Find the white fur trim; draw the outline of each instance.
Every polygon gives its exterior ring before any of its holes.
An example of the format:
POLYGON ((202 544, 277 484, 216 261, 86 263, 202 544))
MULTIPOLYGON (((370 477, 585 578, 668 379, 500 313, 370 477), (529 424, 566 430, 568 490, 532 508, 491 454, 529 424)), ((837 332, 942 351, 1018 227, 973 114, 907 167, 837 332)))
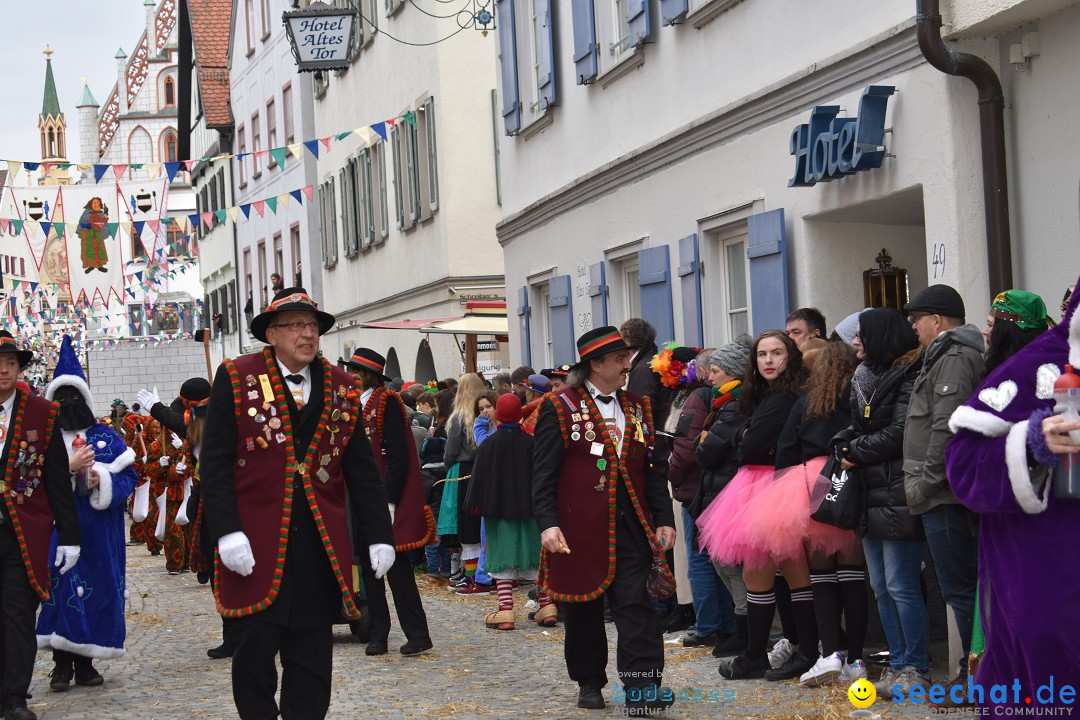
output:
POLYGON ((79 390, 90 410, 93 411, 94 407, 93 399, 87 382, 81 378, 75 375, 63 374, 53 379, 46 388, 46 400, 53 401, 56 390, 64 386, 69 386, 74 387, 79 390))
POLYGON ((987 437, 1001 437, 1008 433, 1013 424, 991 413, 965 405, 957 408, 951 417, 949 423, 950 430, 955 433, 961 429, 967 429, 987 437))
POLYGON ((99 511, 106 510, 110 507, 113 495, 112 486, 112 475, 102 463, 94 463, 92 469, 97 472, 99 481, 98 484, 91 493, 89 497, 89 502, 92 508, 99 511))
POLYGON ((115 474, 120 472, 132 465, 135 460, 135 453, 133 449, 127 448, 124 452, 107 465, 104 466, 109 472, 115 474))
POLYGON ((1080 306, 1074 309, 1069 325, 1069 335, 1068 339, 1069 351, 1069 364, 1076 368, 1080 368, 1080 306))
POLYGON ((102 660, 114 659, 123 656, 126 652, 124 648, 105 647, 94 644, 82 644, 72 642, 54 633, 50 635, 37 635, 37 644, 39 649, 51 649, 69 652, 85 657, 102 660))
POLYGON ((1028 514, 1037 514, 1043 512, 1047 506, 1051 482, 1049 478, 1045 484, 1041 500, 1036 494, 1031 482, 1028 466, 1026 440, 1029 423, 1027 419, 1012 427, 1006 438, 1005 457, 1008 475, 1013 492, 1019 506, 1028 514))

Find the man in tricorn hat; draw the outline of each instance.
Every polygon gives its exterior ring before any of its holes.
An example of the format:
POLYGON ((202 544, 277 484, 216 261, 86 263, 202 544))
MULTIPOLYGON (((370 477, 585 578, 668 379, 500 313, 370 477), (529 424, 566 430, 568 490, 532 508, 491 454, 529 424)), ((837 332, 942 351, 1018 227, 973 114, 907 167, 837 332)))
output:
POLYGON ((31 351, 19 349, 11 334, 0 330, 0 473, 0 581, 4 610, 0 615, 0 699, 4 720, 37 720, 26 704, 36 654, 35 617, 39 602, 50 600, 49 547, 54 521, 59 540, 54 563, 63 575, 75 565, 80 555, 78 521, 70 482, 68 455, 57 417, 58 407, 42 397, 32 397, 16 387, 19 374, 34 359, 31 351))
POLYGON ((351 512, 363 528, 375 577, 382 577, 394 561, 393 536, 385 491, 365 433, 356 431, 360 416, 353 378, 318 356, 319 338, 335 324, 333 316, 321 310, 302 287, 285 288, 251 324, 251 335, 268 345, 260 351, 225 361, 217 371, 210 399, 200 462, 205 521, 217 545, 215 596, 220 614, 237 619, 231 631, 236 646, 232 660, 233 696, 240 718, 325 717, 331 699, 332 626, 344 618, 357 619, 350 568, 353 551, 345 516, 351 512), (280 709, 274 698, 278 683, 275 656, 280 655, 282 670, 280 709))
MULTIPOLYGON (((666 465, 651 461, 655 434, 649 400, 622 390, 629 367, 630 348, 615 327, 603 327, 585 333, 576 341, 580 360, 570 371, 564 389, 543 399, 535 431, 533 491, 535 516, 541 533, 542 550, 539 586, 562 604, 565 620, 565 655, 570 678, 579 684, 578 708, 604 708, 601 690, 606 683, 607 647, 604 624, 604 597, 605 593, 618 631, 618 668, 628 716, 648 715, 671 705, 670 691, 661 690, 664 659, 662 637, 646 585, 654 557, 653 543, 663 552, 674 546, 675 534, 672 504, 667 488, 666 465)), ((671 576, 660 555, 663 572, 671 576)))
MULTIPOLYGON (((435 526, 431 512, 425 503, 425 495, 420 473, 419 458, 406 417, 405 407, 399 395, 383 384, 391 380, 384 374, 385 358, 370 348, 358 348, 346 362, 348 370, 359 380, 361 391, 359 401, 363 430, 370 443, 383 479, 393 526, 395 550, 399 555, 386 576, 392 592, 399 621, 408 642, 399 648, 402 655, 413 655, 432 648, 428 625, 411 565, 403 553, 426 545, 434 538, 435 526)), ((371 639, 365 651, 368 656, 386 654, 391 621, 383 580, 378 578, 365 566, 362 570, 366 598, 371 617, 371 639)), ((360 535, 366 539, 364 528, 359 528, 360 535)))

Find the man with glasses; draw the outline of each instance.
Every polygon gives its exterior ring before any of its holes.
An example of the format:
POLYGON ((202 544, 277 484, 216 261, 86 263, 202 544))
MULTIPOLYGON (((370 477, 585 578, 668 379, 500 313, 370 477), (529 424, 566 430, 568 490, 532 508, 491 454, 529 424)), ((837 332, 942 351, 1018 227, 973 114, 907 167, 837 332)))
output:
POLYGON ((395 558, 387 496, 364 431, 356 432, 361 410, 353 378, 319 356, 319 338, 334 325, 334 317, 320 310, 302 287, 283 289, 251 324, 251 335, 268 345, 260 351, 223 362, 217 372, 210 397, 200 462, 205 521, 217 545, 215 597, 221 616, 235 619, 232 682, 234 700, 240 718, 324 718, 330 703, 332 663, 332 626, 344 619, 358 619, 352 577, 353 547, 346 518, 348 512, 363 529, 375 578, 383 577, 395 558), (280 708, 276 701, 278 653, 282 668, 280 708))
POLYGON ((965 308, 962 298, 954 288, 943 284, 930 286, 915 296, 905 307, 922 349, 920 358, 921 368, 911 395, 904 435, 904 455, 905 491, 911 513, 921 518, 944 600, 953 611, 962 644, 959 681, 966 681, 966 660, 970 647, 973 624, 977 576, 977 537, 975 516, 958 502, 946 478, 944 449, 953 435, 948 423, 954 411, 966 402, 985 374, 984 343, 979 327, 965 323, 965 308))

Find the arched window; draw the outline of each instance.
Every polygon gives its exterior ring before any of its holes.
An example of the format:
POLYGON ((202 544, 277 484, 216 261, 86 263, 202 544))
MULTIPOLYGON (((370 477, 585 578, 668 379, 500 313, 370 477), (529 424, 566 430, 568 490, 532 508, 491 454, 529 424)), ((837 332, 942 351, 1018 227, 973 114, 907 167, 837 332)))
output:
POLYGON ((175 134, 170 133, 165 136, 162 151, 162 156, 165 162, 175 162, 177 159, 177 139, 175 134))
POLYGON ((174 107, 176 103, 175 96, 175 79, 170 75, 165 78, 163 94, 165 107, 174 107))
POLYGON ((48 131, 48 148, 47 157, 51 158, 56 157, 55 136, 54 130, 51 127, 48 131))

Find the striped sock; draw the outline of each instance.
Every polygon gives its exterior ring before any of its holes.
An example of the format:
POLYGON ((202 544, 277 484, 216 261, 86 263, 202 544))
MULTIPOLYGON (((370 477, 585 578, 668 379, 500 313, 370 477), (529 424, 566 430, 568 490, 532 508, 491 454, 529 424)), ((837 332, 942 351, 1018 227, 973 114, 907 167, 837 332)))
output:
POLYGON ((474 558, 470 559, 466 559, 462 561, 465 571, 465 576, 468 578, 474 578, 476 574, 478 565, 478 558, 474 558))
POLYGON ((512 580, 497 579, 496 583, 498 598, 498 608, 500 611, 507 610, 513 610, 514 605, 512 591, 512 580))
POLYGON ((554 603, 551 598, 549 593, 538 589, 537 592, 537 599, 539 607, 545 607, 554 603))

